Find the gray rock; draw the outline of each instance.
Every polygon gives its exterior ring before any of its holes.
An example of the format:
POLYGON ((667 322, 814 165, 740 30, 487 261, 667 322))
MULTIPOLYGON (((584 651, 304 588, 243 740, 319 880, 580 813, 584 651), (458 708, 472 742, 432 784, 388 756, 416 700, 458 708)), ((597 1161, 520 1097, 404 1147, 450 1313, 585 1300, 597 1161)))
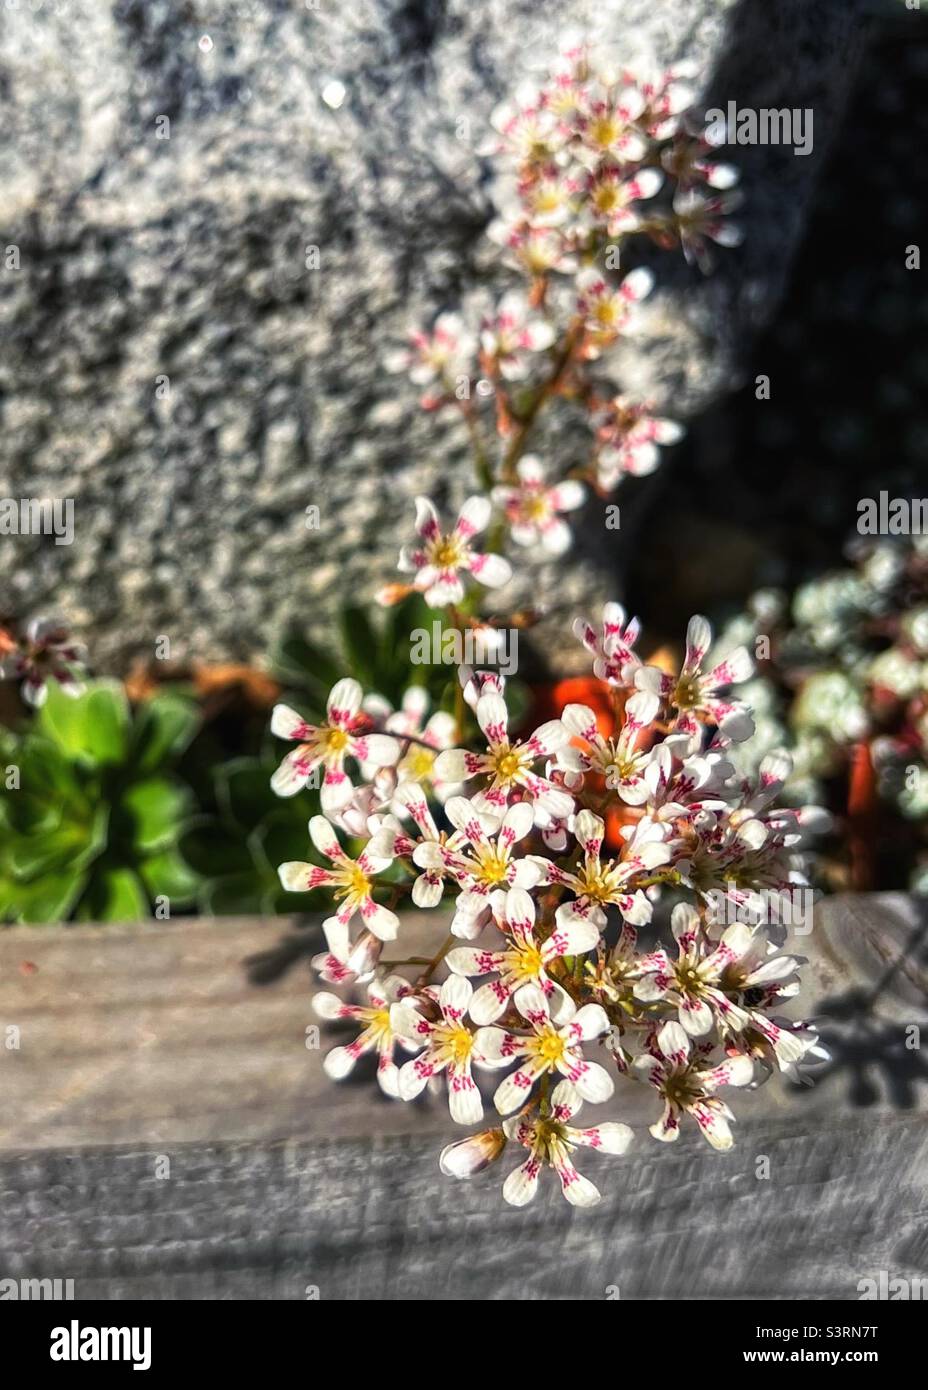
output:
MULTIPOLYGON (((652 391, 679 416, 690 415, 734 381, 749 338, 776 307, 822 155, 836 126, 860 37, 856 4, 713 0, 573 0, 564 16, 531 0, 122 0, 3 0, 0 28, 0 97, 6 139, 0 152, 4 244, 20 247, 21 269, 0 271, 5 340, 0 366, 4 495, 75 498, 76 542, 69 548, 42 538, 0 538, 4 609, 63 612, 84 632, 101 666, 117 668, 167 633, 177 654, 212 659, 259 656, 286 617, 322 621, 347 594, 360 598, 391 577, 416 491, 454 503, 468 491, 471 465, 459 421, 418 411, 414 388, 383 370, 383 356, 412 322, 505 288, 510 280, 482 237, 493 210, 487 162, 475 155, 494 105, 553 50, 563 21, 628 36, 628 51, 698 61, 708 103, 814 107, 815 150, 807 159, 772 146, 737 150, 747 196, 745 244, 706 282, 665 254, 655 261, 661 280, 635 360, 618 363, 625 381, 652 391), (320 94, 332 80, 345 85, 344 104, 332 110, 320 94), (306 530, 305 507, 320 506, 321 530, 306 530), (306 268, 306 247, 319 247, 320 268, 306 268)), ((550 633, 576 605, 597 602, 615 590, 615 539, 592 504, 571 563, 534 570, 513 593, 552 606, 550 633)), ((577 446, 570 421, 538 436, 541 447, 563 455, 577 446)), ((622 544, 634 543, 633 509, 623 511, 622 544)))

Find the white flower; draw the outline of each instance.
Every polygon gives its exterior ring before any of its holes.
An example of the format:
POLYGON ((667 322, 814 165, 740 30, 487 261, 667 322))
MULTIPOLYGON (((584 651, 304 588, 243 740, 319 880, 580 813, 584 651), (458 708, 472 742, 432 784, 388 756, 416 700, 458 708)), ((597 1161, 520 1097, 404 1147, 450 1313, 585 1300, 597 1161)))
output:
POLYGON ((329 918, 326 924, 326 938, 327 950, 313 957, 311 965, 325 982, 334 985, 363 984, 370 980, 378 964, 384 943, 371 932, 365 929, 360 934, 356 942, 352 943, 348 926, 339 922, 336 918, 329 918))
POLYGON ((644 97, 632 87, 626 87, 605 98, 593 100, 579 121, 580 145, 577 152, 578 158, 587 168, 594 168, 604 159, 625 163, 637 162, 645 157, 648 144, 632 126, 644 109, 644 97))
POLYGON ((36 618, 27 623, 23 639, 18 644, 5 633, 0 632, 3 642, 0 651, 5 651, 0 662, 0 679, 22 680, 21 694, 24 701, 35 708, 41 707, 47 699, 49 680, 54 680, 66 696, 77 697, 85 689, 80 679, 86 654, 85 649, 73 641, 67 628, 56 619, 36 618))
POLYGON ((679 1022, 692 1037, 703 1037, 717 1025, 720 1036, 739 1052, 771 1054, 782 1071, 796 1064, 816 1041, 812 1032, 796 1033, 790 1025, 781 1028, 765 1011, 798 992, 798 959, 780 953, 768 940, 764 929, 737 922, 728 927, 715 947, 708 939, 692 906, 678 903, 672 916, 672 927, 678 943, 678 958, 674 963, 662 949, 651 953, 639 962, 641 977, 633 989, 637 998, 647 1002, 665 998, 677 1006, 679 1022))
POLYGON ((568 132, 552 110, 540 107, 538 92, 526 86, 518 92, 516 101, 500 103, 491 114, 491 123, 498 135, 490 139, 477 148, 479 154, 508 154, 520 165, 544 167, 557 157, 565 142, 568 132))
POLYGON ((505 380, 521 381, 529 374, 532 354, 542 351, 554 342, 554 327, 531 310, 525 297, 519 292, 512 291, 503 296, 492 319, 486 321, 481 333, 481 349, 486 358, 505 380))
POLYGON ((547 997, 556 999, 558 1015, 564 1007, 573 1012, 574 1005, 562 988, 548 976, 546 967, 553 961, 567 955, 575 956, 590 951, 599 942, 599 932, 591 923, 577 921, 556 929, 541 942, 534 935, 535 905, 528 892, 520 888, 510 888, 508 892, 494 891, 489 897, 494 920, 510 939, 503 948, 460 948, 450 951, 445 962, 453 973, 469 976, 494 975, 498 977, 478 988, 471 1001, 470 1014, 476 1024, 485 1025, 495 1022, 505 1011, 516 990, 527 984, 537 985, 547 997))
MULTIPOLYGON (((416 783, 428 786, 440 802, 459 792, 461 786, 440 781, 434 777, 434 765, 437 753, 454 745, 456 728, 454 717, 446 711, 436 710, 426 719, 431 701, 424 686, 413 685, 404 692, 399 710, 393 711, 385 700, 378 696, 376 706, 372 705, 373 696, 365 701, 365 708, 376 715, 379 724, 385 732, 395 736, 402 748, 406 745, 396 766, 397 783, 416 783)), ((361 770, 368 776, 367 768, 361 770)))
POLYGON ((643 169, 631 176, 615 165, 607 165, 589 174, 585 194, 585 207, 597 225, 601 225, 609 237, 617 237, 623 233, 634 231, 641 219, 636 205, 638 201, 651 198, 660 190, 664 176, 656 169, 643 169))
POLYGON ((656 1036, 656 1051, 635 1058, 634 1069, 656 1088, 664 1101, 663 1116, 649 1129, 652 1135, 665 1143, 679 1139, 681 1114, 690 1114, 712 1147, 723 1151, 731 1148, 733 1143, 729 1123, 734 1118, 730 1110, 714 1093, 722 1085, 746 1086, 752 1081, 754 1063, 744 1055, 728 1058, 714 1065, 707 1065, 706 1054, 700 1051, 694 1056, 691 1040, 677 1021, 665 1023, 656 1036))
POLYGON ((633 684, 635 672, 642 662, 632 649, 640 633, 640 624, 637 618, 626 619, 625 609, 619 603, 611 602, 604 605, 600 633, 583 619, 574 619, 573 632, 594 657, 593 670, 597 678, 617 687, 627 687, 633 684))
POLYGON ((474 495, 466 501, 452 530, 447 533, 442 532, 435 506, 427 497, 416 497, 416 528, 420 543, 412 549, 404 547, 400 554, 399 567, 401 571, 415 573, 414 587, 423 592, 427 603, 432 607, 460 603, 465 593, 460 573, 469 574, 488 587, 494 588, 505 584, 511 576, 511 565, 497 554, 475 552, 470 546, 474 537, 484 530, 490 518, 491 505, 487 498, 474 495))
POLYGON ((510 1174, 503 1187, 503 1198, 513 1206, 523 1206, 534 1197, 542 1168, 549 1165, 559 1177, 564 1197, 573 1205, 583 1207, 595 1206, 600 1200, 599 1190, 573 1166, 570 1153, 578 1145, 613 1155, 622 1155, 632 1142, 633 1134, 629 1126, 613 1121, 579 1130, 568 1123, 580 1108, 581 1098, 569 1081, 562 1081, 553 1090, 549 1112, 531 1111, 504 1121, 505 1134, 529 1150, 529 1156, 522 1165, 510 1174))
POLYGON ((648 710, 647 698, 635 695, 626 702, 623 725, 617 738, 606 739, 599 733, 594 711, 585 705, 571 704, 563 709, 561 719, 568 731, 586 742, 588 748, 580 749, 568 744, 558 755, 559 763, 565 770, 582 773, 593 771, 605 777, 607 788, 615 791, 627 805, 640 805, 648 799, 649 789, 644 773, 654 756, 653 750, 639 750, 636 746, 639 737, 648 724, 641 716, 648 710))
POLYGON ((506 1136, 502 1126, 479 1132, 445 1146, 440 1155, 439 1165, 443 1174, 463 1180, 469 1179, 483 1171, 499 1157, 506 1145, 506 1136))
POLYGON ((728 220, 727 215, 739 205, 741 200, 738 190, 706 196, 692 188, 680 188, 674 198, 673 205, 680 242, 687 261, 696 264, 704 272, 711 270, 713 262, 709 244, 713 242, 724 247, 737 247, 744 239, 740 227, 728 220))
MULTIPOLYGON (((384 363, 388 371, 407 371, 414 384, 424 386, 437 384, 445 394, 453 390, 458 378, 470 375, 476 348, 476 338, 465 330, 462 320, 458 314, 444 313, 437 317, 430 331, 416 329, 410 332, 410 348, 389 353, 384 363)), ((431 396, 427 396, 425 404, 434 405, 439 402, 431 396)))
POLYGON ((578 296, 577 304, 578 312, 588 329, 597 339, 610 340, 620 333, 633 329, 636 323, 636 308, 652 289, 654 278, 651 272, 644 268, 633 270, 618 283, 609 280, 599 270, 591 266, 580 272, 576 280, 578 296))
POLYGON ((372 980, 367 986, 368 1006, 346 1004, 334 994, 322 992, 313 997, 313 1008, 320 1018, 331 1020, 353 1020, 362 1025, 362 1031, 350 1044, 334 1048, 326 1056, 323 1069, 332 1079, 343 1079, 352 1071, 359 1058, 375 1048, 378 1054, 377 1075, 379 1084, 385 1093, 394 1098, 398 1096, 398 1069, 393 1059, 396 1040, 390 1021, 390 1006, 410 994, 412 989, 408 982, 395 974, 385 978, 372 980))
POLYGON ((637 688, 652 696, 655 716, 661 702, 666 702, 677 711, 673 729, 690 737, 695 745, 700 740, 700 720, 715 724, 726 738, 739 743, 750 736, 755 728, 748 708, 743 702, 721 698, 717 691, 749 679, 753 671, 753 663, 746 649, 740 646, 707 672, 703 672, 702 665, 712 641, 711 628, 705 618, 697 615, 690 619, 687 631, 685 657, 679 676, 673 677, 655 667, 645 666, 636 671, 635 681, 637 688))
POLYGON ((479 1122, 483 1114, 481 1098, 471 1073, 472 1063, 482 1060, 476 1037, 464 1021, 472 995, 472 987, 466 979, 452 974, 443 984, 438 999, 440 1019, 434 1022, 406 1002, 395 1003, 391 1009, 390 1020, 394 1033, 407 1047, 425 1050, 402 1066, 399 1073, 399 1093, 401 1098, 408 1101, 419 1095, 431 1078, 444 1073, 447 1081, 450 1114, 455 1123, 470 1124, 479 1122))
POLYGON ((615 1090, 612 1078, 600 1064, 587 1061, 581 1050, 582 1043, 602 1036, 610 1027, 605 1011, 599 1004, 588 1004, 573 1012, 566 1023, 555 1024, 551 1017, 547 996, 536 984, 521 986, 514 996, 514 1003, 533 1031, 528 1034, 516 1033, 491 1025, 477 1030, 477 1045, 486 1065, 502 1068, 517 1060, 522 1064, 501 1082, 494 1095, 494 1103, 501 1114, 509 1114, 525 1103, 537 1081, 549 1072, 556 1072, 570 1081, 582 1098, 597 1103, 608 1100, 615 1090))
POLYGON ((568 741, 567 731, 557 719, 541 725, 526 741, 510 742, 508 731, 508 710, 500 688, 489 685, 476 701, 477 721, 487 741, 486 752, 478 753, 456 749, 439 753, 435 766, 438 776, 451 781, 463 782, 480 776, 484 783, 473 797, 473 804, 480 811, 501 815, 511 799, 517 793, 556 817, 567 816, 573 808, 573 800, 567 793, 534 771, 534 763, 559 751, 568 741))
POLYGON ((499 485, 492 490, 492 500, 505 514, 513 541, 522 546, 538 546, 549 555, 562 555, 571 545, 571 531, 559 514, 580 508, 584 499, 584 487, 579 481, 568 480, 552 485, 548 485, 542 463, 535 455, 525 455, 519 461, 516 468, 518 482, 515 486, 499 485))
POLYGON ((683 434, 683 427, 673 421, 651 415, 647 406, 620 395, 615 397, 600 417, 597 430, 598 448, 596 459, 598 486, 607 491, 616 485, 623 476, 645 476, 653 472, 660 463, 659 445, 670 445, 679 441, 683 434))
POLYGON ((546 275, 551 272, 573 274, 577 268, 576 257, 570 254, 568 239, 560 229, 549 226, 534 226, 525 221, 523 210, 519 208, 501 216, 487 228, 487 237, 505 249, 504 262, 533 277, 546 275))
POLYGON ((652 61, 638 60, 623 72, 624 80, 634 86, 641 95, 644 105, 637 123, 652 140, 660 142, 670 138, 678 128, 681 116, 696 99, 696 91, 688 80, 696 75, 696 64, 683 62, 661 69, 652 61))
POLYGON ((424 841, 416 848, 413 858, 418 866, 434 872, 444 872, 458 884, 462 891, 456 902, 456 914, 450 926, 453 933, 472 940, 489 915, 491 893, 502 886, 530 888, 543 881, 546 862, 535 856, 516 859, 513 853, 515 847, 530 832, 532 825, 532 808, 522 801, 507 809, 497 831, 487 834, 485 820, 465 797, 450 798, 444 810, 459 833, 455 844, 424 841), (458 848, 462 839, 470 849, 458 848))
POLYGON ((539 169, 532 179, 522 184, 520 190, 520 202, 525 215, 531 227, 561 227, 573 216, 576 196, 580 185, 578 178, 554 164, 539 169))
POLYGON ((429 862, 413 884, 412 900, 419 908, 433 908, 441 901, 444 879, 449 872, 442 851, 454 852, 466 842, 458 832, 449 836, 439 831, 429 809, 422 787, 413 783, 401 783, 396 789, 394 803, 399 814, 409 814, 419 831, 418 837, 410 836, 392 816, 376 818, 371 827, 371 838, 368 848, 371 853, 388 857, 408 858, 420 865, 424 856, 429 862), (415 854, 424 844, 436 847, 437 854, 420 854, 418 861, 415 854))
POLYGON ((606 925, 606 906, 616 906, 626 921, 638 926, 650 920, 653 907, 637 883, 656 867, 671 860, 671 850, 664 838, 665 829, 657 823, 644 818, 638 821, 619 859, 602 861, 601 852, 605 827, 602 819, 587 809, 577 814, 574 835, 583 852, 583 858, 575 873, 552 864, 548 872, 550 882, 565 885, 575 896, 575 900, 561 904, 556 913, 557 924, 568 924, 576 919, 589 920, 601 931, 606 925))
POLYGON ((299 742, 299 746, 287 755, 271 779, 272 788, 278 796, 293 796, 306 785, 314 769, 321 764, 326 768, 320 799, 323 811, 329 813, 345 807, 352 797, 353 785, 343 768, 346 756, 353 756, 358 762, 380 767, 396 764, 401 749, 395 739, 382 735, 355 732, 355 723, 362 704, 362 690, 356 679, 346 678, 336 683, 327 699, 327 721, 317 726, 310 724, 284 703, 276 705, 272 713, 271 732, 276 736, 299 742))
POLYGON ((289 861, 280 865, 278 872, 283 887, 288 891, 308 891, 320 887, 332 887, 336 901, 341 900, 341 905, 331 920, 346 929, 353 916, 358 913, 366 927, 382 940, 394 939, 399 923, 396 914, 374 901, 372 894, 372 878, 390 866, 391 856, 372 854, 369 848, 364 850, 356 860, 351 859, 342 847, 332 827, 324 816, 314 816, 309 823, 310 836, 317 850, 330 860, 332 867, 328 869, 302 861, 289 861))

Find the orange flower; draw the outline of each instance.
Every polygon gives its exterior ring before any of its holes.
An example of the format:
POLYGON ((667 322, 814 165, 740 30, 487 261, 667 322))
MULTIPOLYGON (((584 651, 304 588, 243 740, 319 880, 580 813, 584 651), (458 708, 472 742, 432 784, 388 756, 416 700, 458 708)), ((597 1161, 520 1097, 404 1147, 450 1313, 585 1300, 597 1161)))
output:
POLYGON ((540 721, 558 718, 569 703, 585 704, 595 712, 599 732, 607 738, 611 735, 615 722, 612 694, 608 686, 594 677, 575 677, 562 680, 552 685, 537 686, 533 690, 535 701, 535 714, 540 721))

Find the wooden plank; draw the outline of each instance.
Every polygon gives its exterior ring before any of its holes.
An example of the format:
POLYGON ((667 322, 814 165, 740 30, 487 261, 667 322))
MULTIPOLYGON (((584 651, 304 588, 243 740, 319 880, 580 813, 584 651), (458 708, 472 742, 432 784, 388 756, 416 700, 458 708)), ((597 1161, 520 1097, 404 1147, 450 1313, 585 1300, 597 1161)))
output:
MULTIPOLYGON (((16 928, 0 933, 0 1028, 19 1028, 19 1048, 0 1050, 4 1104, 0 1150, 101 1145, 367 1135, 373 1122, 380 1134, 442 1130, 449 1122, 440 1105, 426 1103, 411 1108, 387 1100, 365 1081, 332 1084, 322 1073, 323 1052, 336 1036, 323 1026, 323 1051, 306 1049, 306 1028, 318 1022, 309 1004, 315 987, 309 963, 322 944, 318 921, 238 918, 178 921, 122 927, 16 928)), ((797 938, 795 948, 808 956, 802 1013, 838 1012, 832 1030, 848 1032, 845 1014, 858 992, 883 980, 890 960, 905 956, 905 966, 892 974, 872 1006, 886 1027, 898 1022, 895 1041, 904 1061, 904 1024, 914 1015, 926 953, 909 945, 921 928, 908 898, 825 899, 810 936, 797 938)), ((402 939, 408 954, 432 954, 444 936, 444 918, 414 913, 404 923, 402 939)), ((738 1096, 738 1112, 761 1115, 797 1104, 794 1093, 773 1082, 758 1093, 738 1096)), ((620 1107, 644 1122, 653 1108, 653 1097, 639 1084, 628 1082, 620 1086, 620 1107)), ((831 1080, 800 1100, 806 1111, 832 1107, 831 1080)))
MULTIPOLYGON (((919 1051, 904 1048, 906 1025, 925 1022, 925 919, 913 900, 891 897, 826 901, 801 949, 810 957, 802 1013, 828 1013, 838 1064, 823 1082, 803 1091, 774 1082, 756 1093, 736 1095, 736 1148, 719 1157, 694 1134, 673 1147, 656 1145, 645 1132, 656 1104, 644 1087, 622 1084, 614 1106, 636 1129, 635 1147, 621 1160, 584 1154, 583 1168, 601 1185, 605 1201, 592 1215, 573 1211, 550 1189, 526 1212, 507 1209, 498 1190, 515 1157, 506 1153, 495 1171, 470 1184, 453 1183, 437 1173, 437 1148, 451 1129, 443 1104, 427 1101, 411 1107, 385 1101, 370 1084, 334 1085, 321 1074, 321 1053, 305 1048, 310 992, 309 957, 319 947, 318 928, 274 919, 176 922, 123 928, 13 929, 0 934, 0 1030, 17 1025, 22 1046, 0 1054, 4 1128, 0 1161, 0 1268, 13 1277, 74 1277, 78 1297, 303 1297, 309 1284, 324 1298, 602 1298, 616 1284, 624 1297, 857 1297, 857 1281, 880 1271, 920 1278, 928 1266, 924 1214, 928 1201, 928 1091, 919 1051), (261 985, 254 976, 274 976, 273 956, 290 967, 261 985)), ((442 936, 440 922, 417 915, 414 954, 442 936)))

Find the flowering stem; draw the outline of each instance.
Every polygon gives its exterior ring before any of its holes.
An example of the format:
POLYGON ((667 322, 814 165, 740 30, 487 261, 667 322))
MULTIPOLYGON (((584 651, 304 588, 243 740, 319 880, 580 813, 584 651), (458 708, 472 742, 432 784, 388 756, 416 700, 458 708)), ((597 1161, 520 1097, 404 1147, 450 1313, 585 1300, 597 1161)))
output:
POLYGON ((449 934, 434 957, 425 962, 426 968, 419 977, 417 984, 422 985, 428 983, 432 975, 454 943, 456 938, 453 934, 449 934))
POLYGON ((473 452, 473 461, 478 487, 489 493, 493 485, 493 475, 471 400, 461 400, 459 404, 468 432, 473 452))
POLYGON ((556 392, 573 358, 574 353, 582 337, 582 324, 576 320, 567 331, 563 345, 556 359, 552 373, 546 382, 540 386, 525 416, 520 420, 504 457, 500 476, 505 483, 514 483, 516 465, 521 457, 531 430, 543 406, 556 392))

